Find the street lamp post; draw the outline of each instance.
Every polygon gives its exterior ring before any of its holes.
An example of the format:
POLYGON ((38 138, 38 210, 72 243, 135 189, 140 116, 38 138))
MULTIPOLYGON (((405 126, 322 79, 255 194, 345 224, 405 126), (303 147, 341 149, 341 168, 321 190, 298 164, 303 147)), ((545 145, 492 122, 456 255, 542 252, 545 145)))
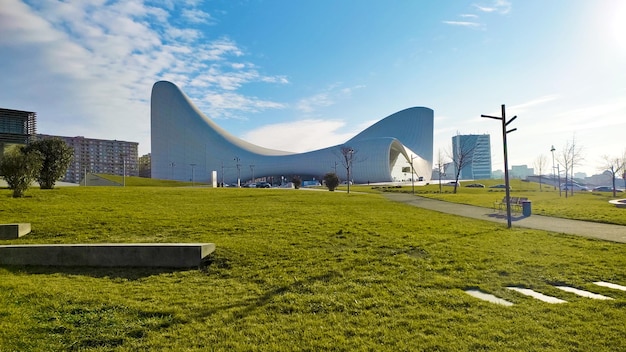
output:
POLYGON ((171 169, 171 178, 173 181, 174 177, 174 171, 175 163, 173 162, 170 163, 171 169))
POLYGON ((505 105, 501 104, 501 110, 502 116, 498 117, 491 116, 487 115, 480 115, 483 117, 500 120, 502 121, 503 148, 504 152, 504 166, 506 194, 507 221, 507 227, 511 229, 512 223, 511 215, 510 196, 510 187, 508 167, 507 144, 507 134, 516 130, 516 128, 510 129, 512 130, 507 130, 507 126, 518 117, 516 116, 512 117, 509 121, 506 121, 505 105))
POLYGON ((414 175, 415 173, 413 161, 418 156, 411 155, 410 159, 411 173, 412 191, 413 196, 415 194, 414 181, 414 175))
POLYGON ((125 187, 125 183, 126 169, 126 165, 125 154, 123 153, 121 153, 120 156, 122 158, 123 170, 123 187, 125 187))
POLYGON ((554 154, 555 148, 552 144, 551 150, 550 150, 552 154, 553 168, 552 166, 553 173, 553 177, 552 181, 555 186, 554 187, 555 191, 556 189, 556 185, 554 184, 555 178, 556 180, 555 173, 555 163, 554 154))
POLYGON ((255 182, 254 173, 254 169, 255 165, 253 164, 250 165, 250 166, 252 178, 252 181, 250 182, 254 183, 255 182))
POLYGON ((557 169, 557 177, 558 181, 559 195, 561 198, 562 194, 560 178, 560 166, 558 163, 556 167, 557 169))
POLYGON ((191 165, 190 163, 191 169, 191 175, 192 187, 194 187, 194 169, 196 165, 197 164, 192 163, 191 165))
POLYGON ((239 162, 240 162, 240 158, 237 156, 233 159, 236 161, 237 173, 237 187, 240 188, 240 166, 241 166, 239 162))
POLYGON ((351 167, 354 151, 351 147, 348 151, 349 156, 347 162, 347 179, 348 177, 347 184, 347 191, 348 195, 350 193, 351 175, 351 167))

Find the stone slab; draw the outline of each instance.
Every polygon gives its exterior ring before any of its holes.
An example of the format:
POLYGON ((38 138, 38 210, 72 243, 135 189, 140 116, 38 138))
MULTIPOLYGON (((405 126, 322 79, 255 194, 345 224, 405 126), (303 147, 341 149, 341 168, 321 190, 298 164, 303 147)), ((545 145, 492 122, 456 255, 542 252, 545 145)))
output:
POLYGON ((573 293, 580 296, 588 298, 596 299, 601 300, 612 300, 613 298, 598 294, 568 286, 554 286, 557 288, 564 291, 573 293))
POLYGON ((595 285, 606 287, 618 290, 625 291, 626 291, 626 286, 624 286, 612 283, 605 282, 599 281, 601 282, 594 282, 595 285))
POLYGON ((0 224, 0 239, 16 239, 25 235, 31 232, 31 223, 15 223, 13 224, 0 224))
POLYGON ((517 287, 507 287, 507 289, 513 290, 525 295, 538 299, 544 302, 553 304, 562 303, 566 303, 566 301, 564 300, 559 299, 555 297, 545 295, 530 289, 523 288, 517 287))
POLYGON ((82 266, 105 267, 158 267, 189 268, 198 266, 202 260, 215 250, 215 244, 211 243, 105 243, 101 244, 43 244, 21 245, 0 245, 0 265, 27 265, 50 266, 82 266))
POLYGON ((465 292, 473 297, 493 303, 502 305, 507 306, 511 306, 514 304, 510 302, 500 298, 494 295, 483 292, 479 290, 466 290, 465 292))

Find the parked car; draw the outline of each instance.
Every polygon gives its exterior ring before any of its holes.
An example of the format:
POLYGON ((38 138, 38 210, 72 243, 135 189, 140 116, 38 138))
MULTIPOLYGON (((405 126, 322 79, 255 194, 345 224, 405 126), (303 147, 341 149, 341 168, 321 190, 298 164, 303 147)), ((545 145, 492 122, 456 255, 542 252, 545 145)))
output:
POLYGON ((582 185, 575 183, 569 183, 565 184, 562 184, 561 186, 561 190, 572 190, 572 189, 576 191, 588 191, 590 190, 586 187, 582 185))
POLYGON ((257 187, 256 183, 250 183, 243 186, 245 188, 255 188, 257 187))
POLYGON ((456 182, 454 181, 450 181, 452 182, 448 182, 442 185, 449 186, 456 186, 460 185, 456 182))
POLYGON ((469 184, 464 187, 475 188, 485 188, 485 185, 478 183, 471 183, 473 184, 469 184))
MULTIPOLYGON (((497 185, 493 185, 488 188, 501 189, 506 189, 506 185, 504 184, 495 184, 497 185)), ((509 185, 509 190, 513 189, 510 186, 509 185)))
POLYGON ((256 184, 256 188, 271 188, 271 184, 267 182, 257 182, 256 184))
MULTIPOLYGON (((598 192, 613 192, 613 188, 610 186, 601 186, 593 188, 593 191, 598 192)), ((617 189, 614 191, 618 192, 622 192, 622 190, 621 189, 617 189)))

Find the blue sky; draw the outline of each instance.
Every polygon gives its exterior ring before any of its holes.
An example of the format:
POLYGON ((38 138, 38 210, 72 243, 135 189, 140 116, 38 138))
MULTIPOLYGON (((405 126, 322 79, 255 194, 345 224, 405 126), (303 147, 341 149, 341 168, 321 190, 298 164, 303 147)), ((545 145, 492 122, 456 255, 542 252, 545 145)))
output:
POLYGON ((572 0, 380 1, 364 0, 328 1, 214 0, 42 1, 0 0, 0 107, 37 111, 39 133, 133 141, 139 142, 140 155, 150 152, 150 91, 154 82, 167 79, 178 85, 204 113, 232 134, 269 148, 300 152, 340 144, 381 118, 410 106, 426 106, 435 110, 435 152, 449 150, 453 134, 491 133, 493 169, 503 169, 500 126, 497 121, 479 117, 483 114, 500 115, 500 104, 507 104, 507 116, 519 116, 510 126, 519 129, 509 135, 509 165, 533 164, 543 153, 552 167, 550 148, 554 144, 557 154, 574 138, 584 158, 576 170, 597 174, 605 156, 620 156, 626 149, 626 2, 619 0, 572 0))

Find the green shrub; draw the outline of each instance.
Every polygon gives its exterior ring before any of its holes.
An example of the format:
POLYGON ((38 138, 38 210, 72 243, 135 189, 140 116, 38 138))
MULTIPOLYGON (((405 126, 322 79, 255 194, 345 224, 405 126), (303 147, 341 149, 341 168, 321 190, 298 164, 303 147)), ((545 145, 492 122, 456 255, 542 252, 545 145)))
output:
POLYGON ((37 151, 28 151, 22 146, 15 146, 8 149, 0 162, 0 173, 7 183, 9 188, 13 191, 13 197, 18 198, 23 197, 24 193, 36 178, 42 166, 43 159, 41 154, 37 151))
POLYGON ((334 173, 328 173, 324 175, 323 179, 327 188, 330 190, 328 191, 334 191, 338 186, 340 182, 338 176, 334 173))

